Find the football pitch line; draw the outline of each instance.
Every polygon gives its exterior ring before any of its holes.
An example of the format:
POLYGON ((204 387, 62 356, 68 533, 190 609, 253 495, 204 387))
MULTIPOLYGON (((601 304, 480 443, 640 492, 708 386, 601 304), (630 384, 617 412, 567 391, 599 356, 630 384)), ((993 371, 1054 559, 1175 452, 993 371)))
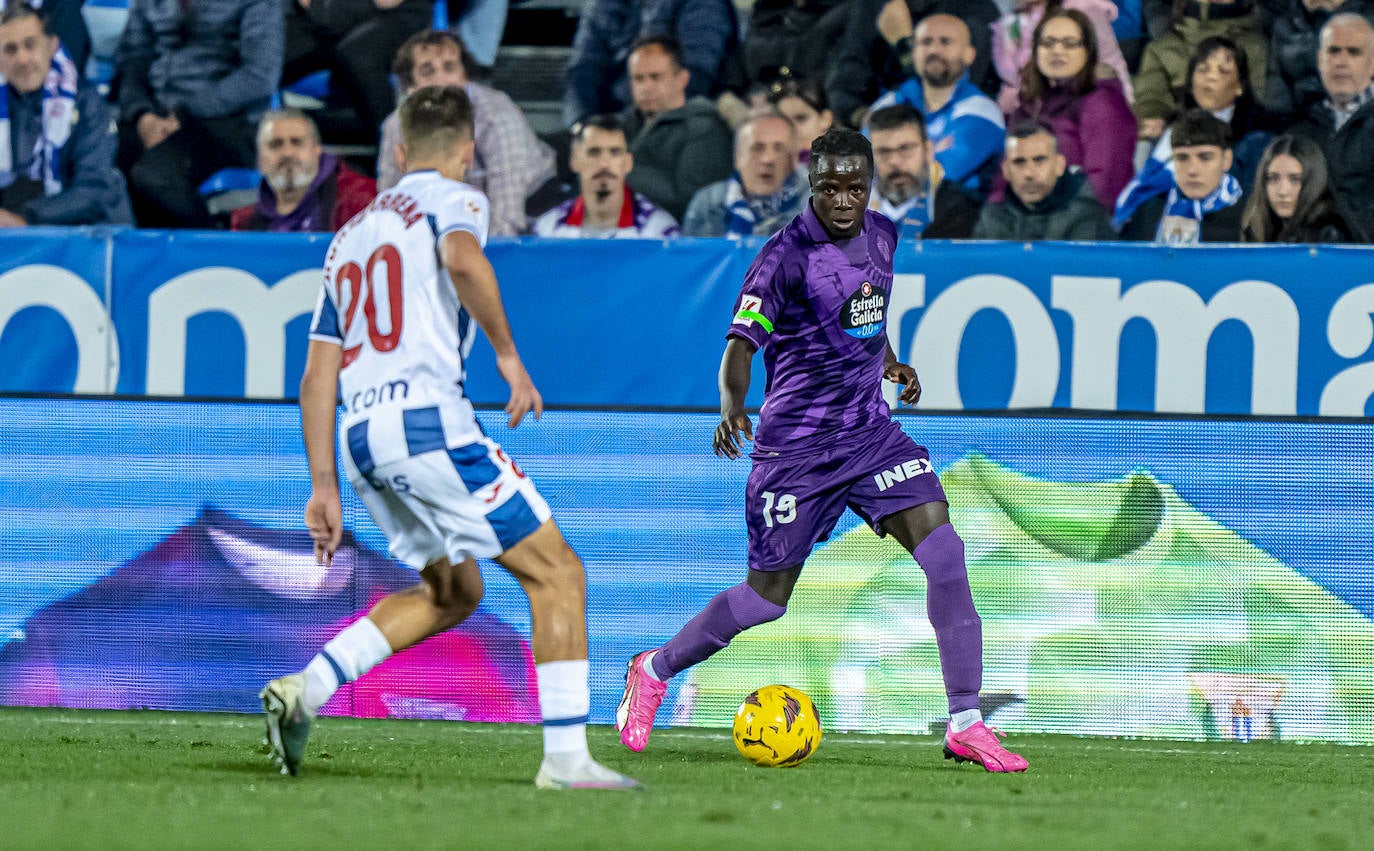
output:
MULTIPOLYGON (((258 717, 227 718, 210 714, 205 717, 188 720, 180 718, 130 717, 113 714, 109 717, 91 718, 60 716, 44 719, 45 723, 93 726, 206 726, 245 729, 260 727, 262 722, 258 717)), ((1075 739, 1079 748, 1086 750, 1208 757, 1241 755, 1244 748, 1203 750, 1192 748, 1168 747, 1165 741, 1147 745, 1144 741, 1131 744, 1115 744, 1108 741, 1074 737, 1063 737, 1075 739)), ((926 748, 932 746, 930 736, 910 736, 895 738, 866 734, 839 734, 829 733, 823 739, 825 745, 893 746, 926 748)), ((492 725, 469 723, 463 727, 463 734, 500 735, 541 735, 543 730, 537 725, 492 725)), ((706 741, 729 741, 730 734, 665 729, 657 731, 657 735, 680 739, 706 741)), ((340 716, 324 716, 323 720, 332 730, 365 732, 369 730, 369 723, 340 716)), ((0 723, 32 723, 32 718, 0 713, 0 723)), ((434 721, 445 724, 454 722, 434 721)))

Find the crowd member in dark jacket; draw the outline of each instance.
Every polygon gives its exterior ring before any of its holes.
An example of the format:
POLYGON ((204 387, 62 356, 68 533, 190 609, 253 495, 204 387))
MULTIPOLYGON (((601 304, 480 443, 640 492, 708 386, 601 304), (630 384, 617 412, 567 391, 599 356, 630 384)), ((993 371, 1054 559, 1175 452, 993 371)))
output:
POLYGON ((1243 216, 1242 240, 1246 242, 1273 243, 1350 243, 1367 241, 1359 228, 1349 221, 1331 188, 1324 155, 1315 142, 1302 136, 1284 135, 1273 140, 1265 151, 1243 216))
POLYGON ((24 4, 14 4, 0 13, 0 227, 39 225, 131 224, 131 217, 123 177, 113 168, 116 140, 104 102, 92 88, 80 82, 77 69, 38 13, 24 4))
POLYGON ((1056 137, 1047 126, 1031 122, 1014 124, 1009 133, 1002 169, 1008 188, 1005 199, 985 205, 971 235, 976 239, 1003 240, 1114 240, 1116 235, 1107 212, 1098 201, 1090 183, 1082 172, 1068 170, 1065 158, 1057 149, 1056 137))
POLYGON ((734 157, 733 134, 710 100, 703 97, 687 98, 688 70, 681 65, 681 55, 675 41, 649 38, 635 47, 629 61, 634 104, 622 114, 635 166, 627 178, 631 188, 681 221, 692 196, 704 186, 728 178, 734 157))
POLYGON ((1081 167, 1101 204, 1111 206, 1131 178, 1136 134, 1136 120, 1118 80, 1097 78, 1098 58, 1095 34, 1091 21, 1079 10, 1061 7, 1047 11, 1037 26, 1034 38, 1036 46, 1032 60, 1022 70, 1020 103, 1012 117, 1013 122, 1031 120, 1048 125, 1057 139, 1058 151, 1069 165, 1081 167))
POLYGON ((215 226, 198 192, 198 185, 218 170, 232 166, 247 167, 255 160, 254 135, 257 121, 266 110, 280 80, 283 51, 282 11, 278 0, 198 0, 192 5, 176 0, 134 0, 116 58, 119 87, 120 165, 128 176, 136 217, 142 226, 208 228, 215 226))
POLYGON ((1374 20, 1374 0, 1288 0, 1289 6, 1274 22, 1269 51, 1264 100, 1266 108, 1283 117, 1299 117, 1325 97, 1317 66, 1319 32, 1327 20, 1336 12, 1353 12, 1374 20))
POLYGON ((282 109, 267 113, 262 120, 257 139, 257 167, 262 176, 257 203, 232 211, 231 228, 238 231, 300 232, 335 232, 367 206, 377 195, 376 181, 352 170, 337 157, 323 151, 317 126, 308 115, 297 109, 282 109))
POLYGON ((1204 110, 1196 109, 1181 115, 1172 127, 1174 172, 1171 184, 1163 193, 1148 197, 1124 193, 1117 210, 1117 218, 1123 220, 1120 237, 1125 240, 1148 241, 1166 245, 1192 245, 1201 242, 1238 242, 1240 238, 1243 190, 1236 178, 1228 173, 1232 159, 1229 129, 1227 124, 1204 110))
MULTIPOLYGON (((724 90, 720 109, 736 126, 748 115, 750 94, 776 83, 807 81, 823 90, 830 66, 848 20, 849 9, 846 0, 755 0, 751 9, 743 41, 722 67, 719 81, 724 90)), ((802 146, 809 156, 809 145, 802 146)))
POLYGON ((827 95, 837 121, 853 127, 859 127, 866 111, 882 91, 894 89, 917 73, 912 66, 912 37, 916 26, 924 18, 937 13, 953 15, 967 23, 975 55, 969 70, 970 79, 990 93, 996 91, 996 77, 991 72, 991 25, 1001 15, 993 0, 851 0, 849 16, 826 80, 827 95))
POLYGON ((632 101, 626 63, 636 43, 646 38, 665 37, 680 45, 681 65, 691 73, 687 91, 690 97, 714 95, 722 65, 738 45, 738 20, 731 0, 592 0, 584 11, 575 34, 568 67, 563 113, 565 124, 570 127, 584 116, 621 111, 632 101))
POLYGON ((1314 140, 1323 147, 1335 191, 1365 233, 1374 233, 1374 146, 1374 25, 1360 15, 1340 14, 1331 18, 1321 31, 1318 64, 1326 99, 1310 107, 1306 119, 1291 129, 1314 140))
POLYGON ((929 139, 922 114, 908 103, 875 110, 868 121, 874 156, 874 185, 868 206, 889 218, 897 227, 899 240, 934 239, 965 239, 970 236, 980 208, 980 201, 964 191, 958 183, 944 177, 943 166, 934 158, 934 148, 929 139))

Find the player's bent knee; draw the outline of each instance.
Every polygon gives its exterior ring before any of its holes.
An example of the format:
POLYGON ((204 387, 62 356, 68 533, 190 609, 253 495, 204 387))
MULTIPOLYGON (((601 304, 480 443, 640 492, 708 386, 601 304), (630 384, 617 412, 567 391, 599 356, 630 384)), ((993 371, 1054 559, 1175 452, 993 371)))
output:
POLYGON ((472 614, 479 605, 484 594, 484 585, 475 563, 470 560, 457 565, 444 561, 426 567, 422 574, 429 591, 430 598, 434 607, 440 611, 444 620, 456 624, 472 614))

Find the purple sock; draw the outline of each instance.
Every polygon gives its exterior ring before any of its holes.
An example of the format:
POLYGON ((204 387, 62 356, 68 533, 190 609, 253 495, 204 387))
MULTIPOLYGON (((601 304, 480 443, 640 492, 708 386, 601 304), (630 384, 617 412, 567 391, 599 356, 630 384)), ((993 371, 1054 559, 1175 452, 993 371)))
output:
POLYGON ((951 525, 945 524, 935 530, 914 549, 913 556, 927 576, 927 613, 935 632, 950 713, 978 708, 982 674, 982 644, 981 621, 974 607, 964 557, 964 544, 951 525))
POLYGON ((764 599, 746 583, 741 583, 714 596, 697 616, 687 623, 653 658, 651 663, 655 674, 665 681, 680 672, 708 658, 723 648, 739 633, 751 627, 778 619, 786 612, 785 607, 776 605, 764 599))

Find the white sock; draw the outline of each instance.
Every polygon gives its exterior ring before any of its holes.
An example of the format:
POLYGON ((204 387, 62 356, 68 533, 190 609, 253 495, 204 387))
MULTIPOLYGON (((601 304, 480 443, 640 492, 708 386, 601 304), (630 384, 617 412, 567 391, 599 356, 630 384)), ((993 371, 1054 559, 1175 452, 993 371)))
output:
POLYGON ((980 710, 975 708, 961 711, 951 715, 949 725, 949 729, 956 733, 961 732, 975 725, 983 720, 980 710))
POLYGON ((667 678, 662 677, 654 668, 652 663, 658 654, 659 650, 653 650, 646 658, 643 667, 646 674, 654 680, 658 682, 666 682, 667 678))
POLYGON ((536 666, 541 714, 544 722, 544 748, 546 756, 561 754, 587 754, 586 725, 590 711, 589 670, 588 659, 542 663, 536 666))
POLYGON ((305 669, 306 686, 303 699, 307 709, 313 713, 326 703, 339 687, 355 680, 393 653, 389 643, 378 627, 369 618, 364 617, 343 630, 318 653, 305 669))

